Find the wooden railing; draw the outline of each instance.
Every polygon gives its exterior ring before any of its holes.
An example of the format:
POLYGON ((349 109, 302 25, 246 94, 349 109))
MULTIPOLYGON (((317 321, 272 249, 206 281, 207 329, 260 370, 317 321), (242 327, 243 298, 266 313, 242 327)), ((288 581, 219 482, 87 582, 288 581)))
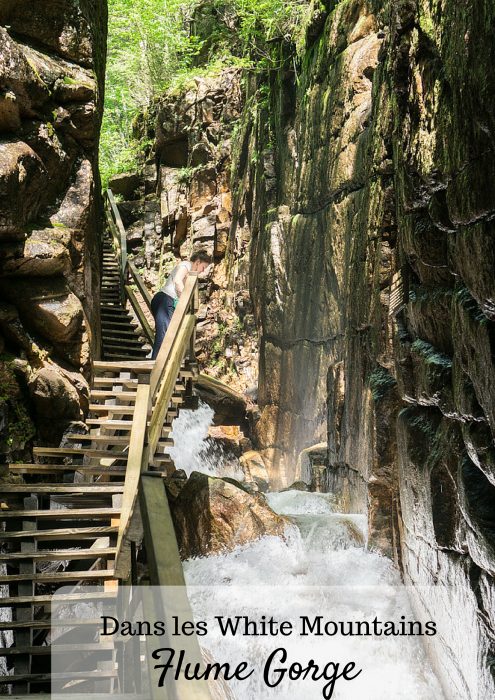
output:
POLYGON ((109 188, 106 192, 105 207, 108 226, 111 233, 119 267, 121 298, 122 304, 128 299, 138 319, 145 336, 153 344, 154 335, 153 330, 134 290, 132 285, 136 286, 145 304, 149 310, 151 303, 151 295, 136 267, 132 261, 127 258, 127 235, 113 192, 109 188))
MULTIPOLYGON (((153 459, 181 366, 186 359, 194 366, 194 349, 197 305, 197 277, 189 276, 166 334, 160 351, 151 372, 143 372, 139 374, 133 422, 130 439, 120 525, 117 545, 116 574, 121 579, 127 579, 130 569, 130 539, 126 536, 131 525, 143 474, 149 471, 153 463, 153 459)), ((169 519, 169 513, 162 516, 169 519)))
MULTIPOLYGON (((143 372, 139 372, 133 424, 130 438, 115 567, 117 577, 125 581, 129 578, 131 566, 131 545, 133 529, 142 530, 145 540, 149 540, 147 550, 152 563, 158 555, 153 554, 157 541, 164 548, 164 529, 169 544, 165 566, 151 566, 154 573, 152 583, 156 585, 164 585, 162 572, 167 571, 166 578, 167 585, 184 585, 184 579, 170 511, 164 488, 162 494, 157 490, 155 478, 150 469, 181 367, 185 360, 195 366, 196 313, 198 309, 198 281, 196 276, 189 274, 156 360, 152 367, 147 363, 143 363, 143 372), (135 523, 138 498, 140 503, 139 523, 135 523), (151 534, 157 526, 161 533, 160 538, 151 534), (155 516, 159 510, 159 524, 155 516)), ((151 296, 135 265, 127 256, 127 234, 112 191, 106 190, 106 209, 108 225, 112 235, 124 296, 131 304, 146 336, 153 343, 153 332, 132 284, 136 286, 148 310, 151 305, 151 296)))

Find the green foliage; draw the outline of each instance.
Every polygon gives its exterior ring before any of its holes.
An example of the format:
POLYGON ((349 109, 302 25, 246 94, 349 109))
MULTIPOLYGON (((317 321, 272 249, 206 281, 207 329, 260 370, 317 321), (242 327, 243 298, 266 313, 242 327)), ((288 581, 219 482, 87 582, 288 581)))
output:
POLYGON ((105 110, 102 128, 100 157, 102 181, 105 187, 111 174, 137 168, 141 145, 134 140, 132 125, 136 116, 147 109, 166 90, 181 91, 191 86, 193 77, 218 73, 228 65, 264 71, 277 66, 279 51, 269 40, 292 42, 303 13, 308 11, 308 4, 299 0, 211 0, 207 3, 201 0, 109 0, 109 28, 105 110), (208 7, 213 19, 213 35, 200 38, 193 34, 195 9, 208 7))
POLYGON ((195 5, 178 0, 109 0, 109 28, 105 108, 101 139, 101 173, 104 186, 114 172, 136 169, 139 146, 132 138, 132 123, 137 114, 150 105, 154 99, 164 91, 175 75, 191 63, 199 47, 197 40, 187 33, 188 20, 195 5))
POLYGON ((411 351, 423 357, 427 363, 441 366, 446 369, 450 369, 452 366, 452 361, 448 356, 434 348, 431 344, 421 339, 416 339, 411 346, 411 351))
POLYGON ((384 398, 388 391, 398 384, 395 379, 385 368, 378 366, 370 374, 368 380, 369 385, 372 395, 374 401, 377 402, 384 398))

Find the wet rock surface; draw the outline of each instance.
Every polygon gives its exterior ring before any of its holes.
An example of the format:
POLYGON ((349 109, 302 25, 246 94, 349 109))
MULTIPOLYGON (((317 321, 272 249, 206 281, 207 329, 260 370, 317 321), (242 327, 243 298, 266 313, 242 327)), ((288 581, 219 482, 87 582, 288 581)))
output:
POLYGON ((27 404, 45 440, 57 444, 64 426, 64 411, 60 402, 61 393, 70 398, 66 422, 78 416, 84 406, 77 388, 82 372, 88 375, 90 359, 99 346, 99 254, 100 224, 99 179, 96 167, 99 129, 101 117, 106 24, 106 4, 88 0, 73 1, 3 2, 0 11, 0 80, 2 87, 0 98, 0 285, 2 299, 10 305, 10 314, 0 314, 1 345, 8 358, 22 357, 27 360, 26 381, 34 389, 35 403, 42 399, 54 412, 38 411, 31 402, 27 404), (47 370, 51 378, 40 387, 41 376, 47 370))
POLYGON ((284 517, 273 512, 261 494, 249 492, 240 483, 228 478, 221 479, 194 471, 188 479, 169 478, 165 482, 169 495, 172 514, 182 557, 186 559, 230 550, 266 535, 282 536, 289 521, 284 517))
POLYGON ((331 13, 310 23, 310 45, 297 78, 289 68, 279 71, 268 86, 249 80, 234 160, 233 218, 228 245, 238 251, 248 243, 250 290, 260 337, 259 419, 255 436, 275 485, 286 486, 294 480, 298 454, 313 444, 328 441, 322 484, 336 493, 341 508, 368 513, 371 544, 401 564, 407 583, 449 586, 436 601, 424 591, 418 609, 446 617, 454 607, 462 611, 466 637, 448 651, 440 642, 433 647, 439 676, 460 695, 492 695, 493 624, 494 518, 493 314, 495 297, 493 245, 495 201, 493 190, 494 136, 493 46, 488 37, 494 10, 485 5, 445 6, 438 2, 400 3, 350 1, 336 4, 331 13), (477 670, 468 667, 462 645, 479 650, 477 670))

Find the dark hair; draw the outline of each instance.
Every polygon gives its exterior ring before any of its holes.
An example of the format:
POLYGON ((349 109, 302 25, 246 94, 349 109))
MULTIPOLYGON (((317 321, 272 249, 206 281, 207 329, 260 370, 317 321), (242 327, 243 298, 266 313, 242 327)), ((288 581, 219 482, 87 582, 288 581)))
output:
POLYGON ((191 255, 190 260, 192 262, 201 261, 199 262, 210 264, 211 262, 211 256, 204 250, 199 250, 197 251, 191 255))

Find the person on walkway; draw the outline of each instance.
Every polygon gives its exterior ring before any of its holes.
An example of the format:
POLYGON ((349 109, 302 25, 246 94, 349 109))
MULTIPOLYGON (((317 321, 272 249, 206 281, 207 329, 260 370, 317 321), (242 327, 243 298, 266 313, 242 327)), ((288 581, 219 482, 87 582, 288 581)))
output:
POLYGON ((155 339, 151 359, 156 359, 179 298, 184 288, 187 276, 190 272, 203 273, 211 262, 211 258, 206 251, 201 250, 194 253, 188 261, 181 261, 172 271, 169 275, 163 287, 156 293, 151 302, 151 310, 155 319, 155 339))

